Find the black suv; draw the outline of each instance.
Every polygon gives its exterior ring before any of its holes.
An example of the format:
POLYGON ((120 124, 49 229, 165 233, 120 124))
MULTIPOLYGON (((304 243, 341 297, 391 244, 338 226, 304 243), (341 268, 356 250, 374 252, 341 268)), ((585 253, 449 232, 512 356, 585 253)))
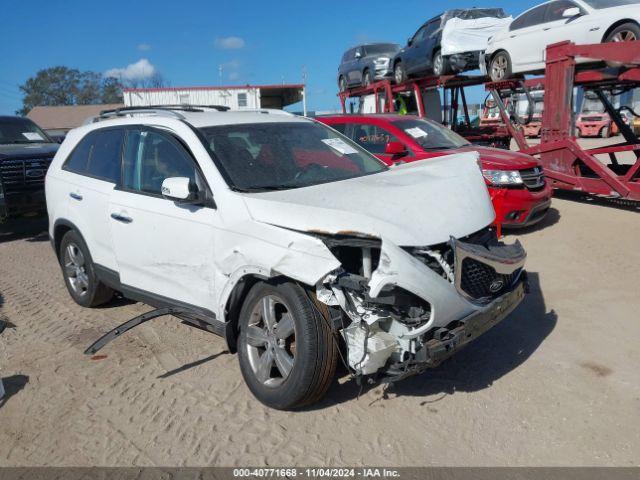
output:
POLYGON ((355 46, 344 53, 338 69, 338 83, 340 91, 345 91, 348 87, 357 86, 366 86, 374 81, 383 79, 392 74, 391 64, 392 58, 400 51, 400 45, 389 43, 374 43, 355 46))
POLYGON ((28 213, 44 212, 46 208, 44 193, 44 181, 46 172, 59 146, 31 120, 22 117, 0 116, 0 220, 28 213))
POLYGON ((452 18, 467 20, 487 17, 500 18, 508 17, 502 8, 472 8, 470 9, 455 9, 446 11, 423 24, 412 37, 408 39, 407 44, 393 59, 393 75, 396 83, 404 83, 409 76, 428 73, 432 73, 438 76, 456 72, 475 69, 479 67, 479 51, 468 52, 446 56, 441 56, 441 48, 442 32, 446 22, 452 18))

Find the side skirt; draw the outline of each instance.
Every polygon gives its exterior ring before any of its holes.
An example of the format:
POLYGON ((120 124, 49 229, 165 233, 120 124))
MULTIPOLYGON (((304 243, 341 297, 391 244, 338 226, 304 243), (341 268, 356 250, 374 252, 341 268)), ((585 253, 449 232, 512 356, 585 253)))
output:
MULTIPOLYGON (((147 304, 156 308, 158 313, 151 318, 145 319, 130 326, 125 331, 149 320, 164 315, 173 315, 191 325, 208 331, 225 338, 229 347, 228 329, 226 323, 218 320, 213 312, 207 309, 165 297, 140 289, 122 284, 118 272, 103 266, 95 264, 94 268, 97 276, 104 284, 121 293, 125 298, 147 304)), ((121 326, 117 328, 123 333, 121 326)))

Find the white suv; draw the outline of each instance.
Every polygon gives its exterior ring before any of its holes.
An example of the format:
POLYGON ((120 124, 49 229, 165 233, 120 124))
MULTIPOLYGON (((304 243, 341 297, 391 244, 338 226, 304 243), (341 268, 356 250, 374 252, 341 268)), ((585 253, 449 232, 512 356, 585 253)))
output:
POLYGON ((523 298, 526 285, 525 252, 519 244, 503 246, 489 227, 495 216, 474 152, 388 167, 339 133, 317 122, 275 111, 228 112, 202 108, 168 108, 126 109, 105 113, 93 122, 70 132, 54 159, 45 181, 50 234, 70 295, 80 305, 90 307, 108 302, 116 291, 224 336, 231 352, 238 352, 242 374, 255 397, 269 406, 284 409, 310 404, 323 396, 334 377, 337 362, 342 359, 354 373, 394 381, 436 365, 509 314, 523 298))

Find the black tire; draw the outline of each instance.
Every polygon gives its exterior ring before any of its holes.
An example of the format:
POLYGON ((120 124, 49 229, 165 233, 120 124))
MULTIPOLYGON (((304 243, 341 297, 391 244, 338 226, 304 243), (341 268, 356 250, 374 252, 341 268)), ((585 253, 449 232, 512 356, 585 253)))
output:
POLYGON ((402 62, 400 61, 395 64, 394 69, 394 79, 396 84, 400 84, 406 82, 407 80, 407 75, 402 62))
POLYGON ((371 84, 371 77, 370 73, 368 69, 365 69, 362 76, 362 83, 361 81, 362 86, 366 86, 365 87, 371 84))
POLYGON ((319 313, 320 305, 315 304, 303 288, 291 282, 258 282, 249 292, 243 304, 239 319, 238 357, 242 374, 250 390, 259 401, 272 408, 286 410, 301 407, 318 401, 326 392, 334 378, 338 357, 337 345, 327 318, 319 313), (262 313, 265 309, 273 313, 271 322, 265 321, 262 313), (279 357, 287 360, 278 362, 279 357), (281 369, 281 364, 289 366, 281 369), (280 329, 280 325, 287 325, 280 329))
POLYGON ((114 291, 101 282, 97 277, 92 259, 89 251, 81 236, 75 230, 70 230, 62 238, 58 255, 65 283, 71 296, 76 303, 84 307, 96 307, 109 301, 113 297, 114 291))
POLYGON ((339 89, 340 92, 343 92, 347 90, 347 83, 345 78, 343 77, 345 76, 340 76, 338 81, 339 89))
POLYGON ((512 77, 512 65, 509 54, 505 51, 498 52, 492 57, 489 68, 489 73, 492 81, 496 82, 499 81, 506 80, 512 77))
POLYGON ((632 22, 628 22, 618 26, 610 32, 607 36, 605 40, 606 43, 611 42, 618 42, 635 41, 640 40, 640 26, 637 24, 632 22))
MULTIPOLYGON (((628 22, 620 25, 607 34, 606 38, 604 39, 604 43, 615 42, 636 41, 640 39, 640 26, 637 24, 632 22, 628 22)), ((605 65, 615 68, 623 66, 623 64, 619 62, 608 61, 605 65)))
POLYGON ((437 50, 434 54, 432 60, 432 69, 435 76, 441 76, 449 74, 451 71, 447 58, 443 57, 440 50, 437 50))

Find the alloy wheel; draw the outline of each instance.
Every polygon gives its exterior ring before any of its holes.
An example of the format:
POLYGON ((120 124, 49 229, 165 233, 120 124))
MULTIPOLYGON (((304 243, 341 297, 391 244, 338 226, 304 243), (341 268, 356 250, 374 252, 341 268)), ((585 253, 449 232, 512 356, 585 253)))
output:
POLYGON ((609 41, 614 42, 624 42, 635 41, 637 40, 637 36, 635 32, 628 30, 622 30, 611 37, 609 41))
POLYGON ((78 246, 74 243, 69 243, 65 251, 64 258, 64 272, 74 292, 81 296, 86 295, 89 287, 89 278, 86 271, 86 261, 84 255, 78 246))
POLYGON ((288 378, 294 366, 295 360, 295 323, 290 309, 282 299, 275 295, 267 295, 257 302, 251 314, 246 333, 246 347, 250 366, 257 380, 267 387, 278 387, 288 378))
POLYGON ((508 66, 507 58, 503 55, 498 55, 492 63, 491 71, 492 69, 491 75, 492 79, 497 80, 501 80, 505 77, 508 66))

